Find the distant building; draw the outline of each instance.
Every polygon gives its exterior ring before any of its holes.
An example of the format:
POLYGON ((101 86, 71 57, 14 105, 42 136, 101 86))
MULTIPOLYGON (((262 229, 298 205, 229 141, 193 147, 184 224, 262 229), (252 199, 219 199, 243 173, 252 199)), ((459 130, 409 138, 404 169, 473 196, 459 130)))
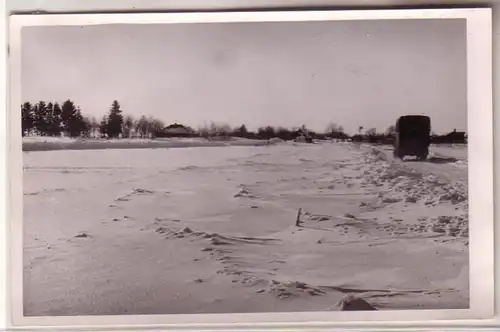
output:
POLYGON ((462 144, 466 142, 466 133, 464 132, 458 132, 455 130, 452 132, 447 134, 446 136, 446 140, 451 143, 462 143, 462 144))
POLYGON ((193 137, 198 136, 193 129, 190 128, 181 124, 174 123, 164 128, 159 132, 157 133, 157 137, 193 137))
POLYGON ((467 133, 465 132, 458 132, 454 129, 453 131, 445 135, 432 135, 431 139, 433 143, 450 144, 466 144, 467 142, 467 133))

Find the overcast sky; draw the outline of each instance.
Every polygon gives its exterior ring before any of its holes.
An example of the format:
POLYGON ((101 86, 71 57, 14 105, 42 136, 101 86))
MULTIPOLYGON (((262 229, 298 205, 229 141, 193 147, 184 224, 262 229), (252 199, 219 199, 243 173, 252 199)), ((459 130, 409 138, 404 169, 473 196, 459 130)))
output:
POLYGON ((142 114, 158 117, 167 123, 179 122, 195 127, 214 121, 236 126, 244 123, 250 128, 266 125, 292 127, 304 124, 311 129, 324 130, 329 122, 336 122, 352 134, 360 126, 384 130, 403 114, 425 114, 431 116, 434 131, 466 130, 467 99, 466 76, 466 20, 380 20, 374 21, 254 23, 135 25, 110 25, 74 27, 24 27, 22 34, 22 101, 63 101, 70 98, 80 106, 84 114, 100 118, 106 113, 114 99, 119 101, 125 113, 138 117, 142 114))

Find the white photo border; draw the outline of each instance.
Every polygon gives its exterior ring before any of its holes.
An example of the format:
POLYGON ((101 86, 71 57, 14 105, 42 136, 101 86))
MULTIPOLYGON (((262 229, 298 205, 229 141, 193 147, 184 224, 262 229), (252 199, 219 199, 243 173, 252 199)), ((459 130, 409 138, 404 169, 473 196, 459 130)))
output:
POLYGON ((322 328, 381 325, 388 322, 401 324, 405 326, 418 326, 420 322, 440 325, 444 320, 469 319, 485 319, 494 317, 494 215, 493 138, 492 35, 491 8, 462 9, 428 9, 321 11, 224 12, 202 13, 100 14, 14 15, 10 17, 9 64, 10 87, 8 94, 10 100, 8 118, 8 162, 9 180, 8 191, 10 234, 10 268, 9 277, 11 326, 16 327, 47 327, 66 326, 120 328, 151 326, 185 329, 261 329, 322 328), (451 310, 407 310, 360 312, 309 312, 287 313, 217 314, 147 315, 112 316, 23 317, 23 276, 22 219, 23 189, 22 153, 21 120, 19 109, 21 102, 21 31, 24 26, 75 26, 109 24, 168 24, 191 23, 315 21, 366 20, 380 20, 384 19, 465 19, 467 23, 467 74, 468 140, 469 221, 470 308, 451 310))

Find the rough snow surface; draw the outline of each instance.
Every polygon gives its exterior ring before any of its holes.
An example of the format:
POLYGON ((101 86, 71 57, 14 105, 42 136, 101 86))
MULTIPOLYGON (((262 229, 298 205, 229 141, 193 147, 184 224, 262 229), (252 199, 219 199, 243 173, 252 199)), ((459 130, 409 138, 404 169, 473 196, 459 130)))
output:
MULTIPOLYGON (((341 310, 338 305, 347 294, 362 298, 378 310, 395 309, 438 309, 465 308, 469 307, 467 172, 466 156, 459 160, 457 148, 450 147, 455 159, 434 159, 424 162, 404 162, 392 160, 390 150, 355 144, 320 143, 316 144, 278 144, 266 146, 192 147, 181 149, 131 149, 24 152, 24 302, 26 315, 78 315, 208 313, 341 310)), ((439 155, 447 155, 444 147, 439 155)))

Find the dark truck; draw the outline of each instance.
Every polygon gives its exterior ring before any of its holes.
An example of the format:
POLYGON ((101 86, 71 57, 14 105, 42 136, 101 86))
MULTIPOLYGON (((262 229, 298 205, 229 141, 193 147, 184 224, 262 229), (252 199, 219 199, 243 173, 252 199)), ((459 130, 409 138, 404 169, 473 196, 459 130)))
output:
POLYGON ((406 115, 401 117, 396 121, 394 148, 394 157, 402 159, 406 156, 414 156, 421 160, 425 160, 429 153, 431 122, 429 116, 417 115, 406 115))

